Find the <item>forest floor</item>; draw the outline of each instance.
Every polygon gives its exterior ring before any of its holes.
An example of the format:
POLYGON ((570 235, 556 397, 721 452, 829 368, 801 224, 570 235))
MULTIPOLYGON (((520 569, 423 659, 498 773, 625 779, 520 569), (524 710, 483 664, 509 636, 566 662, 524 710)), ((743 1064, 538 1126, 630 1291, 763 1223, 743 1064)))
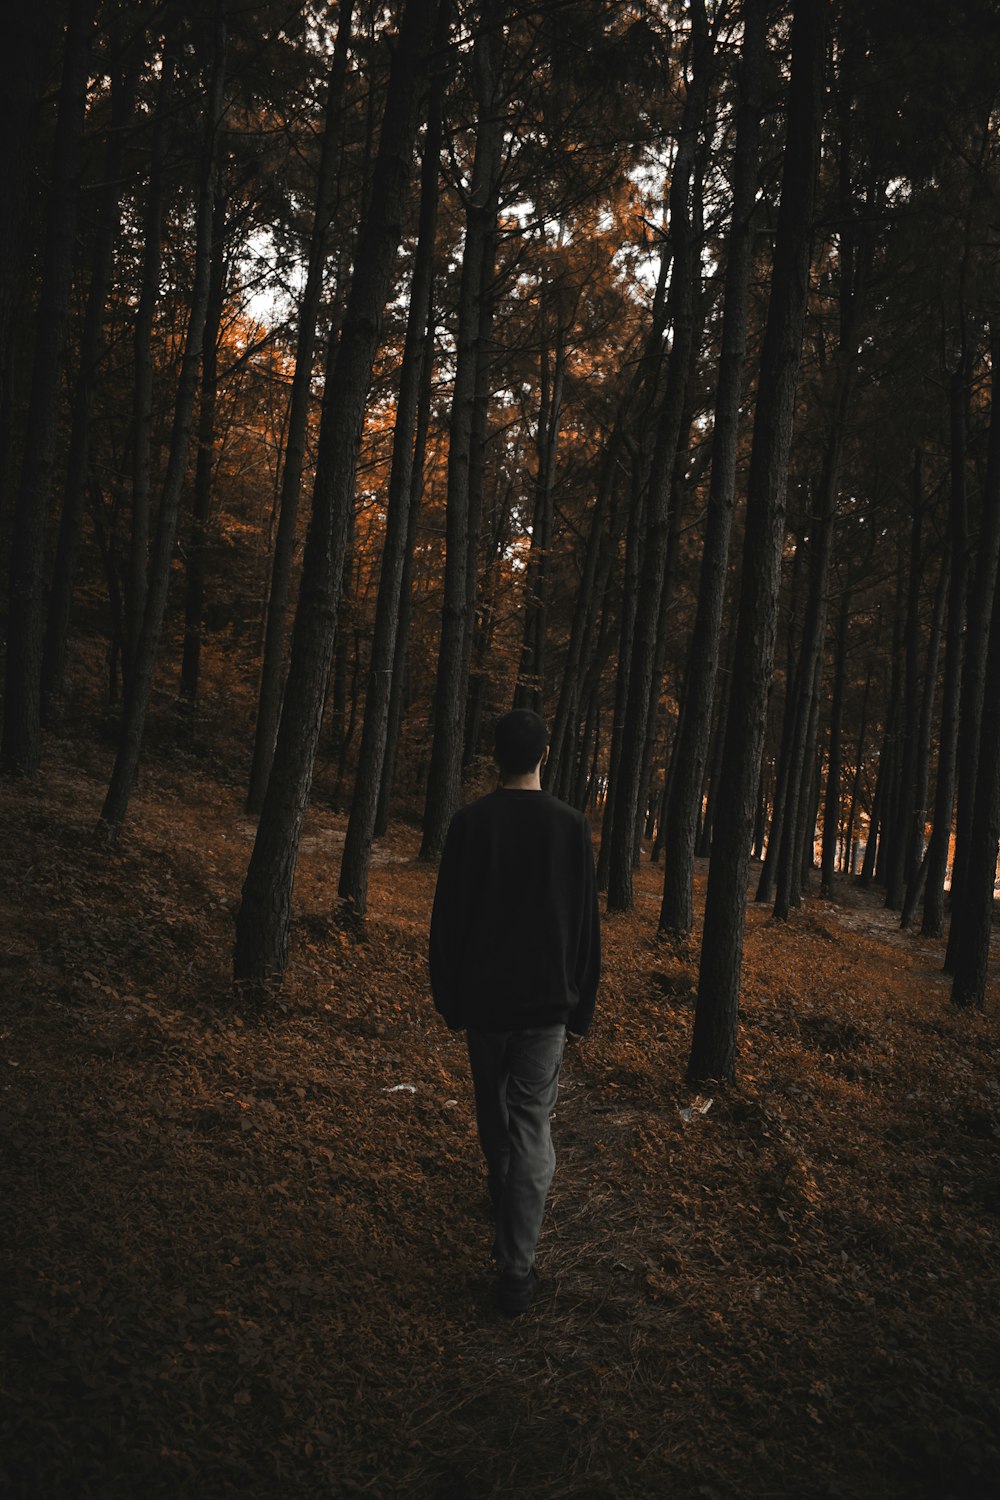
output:
POLYGON ((449 1036, 430 1007, 424 947, 434 879, 405 827, 381 844, 363 929, 339 921, 335 896, 344 819, 317 805, 310 813, 300 861, 291 971, 281 996, 261 1019, 241 1013, 229 989, 233 915, 254 831, 239 793, 177 755, 146 767, 120 844, 108 851, 93 836, 109 769, 108 754, 51 741, 43 780, 0 787, 0 1118, 6 1226, 0 1252, 0 1493, 34 1500, 361 1496, 472 1500, 500 1497, 705 1497, 867 1497, 984 1500, 1000 1495, 1000 996, 995 978, 985 1014, 950 1010, 939 945, 901 934, 876 896, 845 887, 835 905, 810 898, 785 926, 749 909, 738 1084, 696 1099, 684 1085, 698 950, 682 956, 656 941, 658 870, 642 865, 634 913, 605 920, 605 976, 592 1037, 568 1054, 554 1127, 559 1163, 539 1255, 544 1291, 528 1315, 509 1323, 493 1310, 487 1214, 462 1041, 449 1036))

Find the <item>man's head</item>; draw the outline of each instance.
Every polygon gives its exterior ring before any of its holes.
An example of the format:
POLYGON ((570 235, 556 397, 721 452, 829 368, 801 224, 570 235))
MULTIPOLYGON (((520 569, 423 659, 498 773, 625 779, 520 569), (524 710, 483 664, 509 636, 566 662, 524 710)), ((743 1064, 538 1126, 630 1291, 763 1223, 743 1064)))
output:
POLYGON ((495 729, 495 757, 503 776, 523 776, 534 770, 542 759, 548 744, 548 733, 544 720, 532 710, 516 709, 505 714, 497 721, 495 729))

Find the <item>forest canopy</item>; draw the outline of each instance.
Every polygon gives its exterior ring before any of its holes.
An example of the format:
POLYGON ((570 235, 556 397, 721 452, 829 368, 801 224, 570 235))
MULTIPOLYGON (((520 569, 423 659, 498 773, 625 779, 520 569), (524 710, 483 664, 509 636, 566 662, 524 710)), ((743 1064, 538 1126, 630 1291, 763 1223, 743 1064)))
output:
POLYGON ((108 844, 123 836, 147 743, 180 744, 240 782, 258 826, 236 921, 234 977, 249 994, 272 996, 287 966, 295 864, 310 797, 347 815, 338 897, 353 921, 365 918, 372 850, 393 819, 420 825, 420 859, 436 861, 454 808, 490 783, 492 721, 512 705, 539 709, 551 728, 546 788, 592 816, 609 911, 629 911, 638 859, 661 863, 664 895, 654 930, 683 951, 692 940, 695 859, 710 856, 691 1080, 733 1077, 746 900, 767 901, 784 921, 811 880, 831 899, 847 880, 877 886, 904 926, 944 936, 955 1005, 984 1005, 1000 831, 1000 302, 1000 12, 986 0, 953 5, 755 0, 306 2, 44 0, 14 8, 1 61, 4 138, 0 256, 0 542, 7 589, 1 768, 10 776, 45 778, 47 735, 66 732, 114 746, 107 797, 93 814, 108 844))

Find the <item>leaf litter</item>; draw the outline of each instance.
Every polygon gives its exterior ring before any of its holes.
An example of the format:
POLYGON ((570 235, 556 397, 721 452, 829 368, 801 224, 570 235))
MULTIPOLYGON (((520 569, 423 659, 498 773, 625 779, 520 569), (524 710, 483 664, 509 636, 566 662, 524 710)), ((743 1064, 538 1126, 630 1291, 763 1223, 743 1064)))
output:
POLYGON ((659 872, 643 863, 636 912, 605 919, 606 972, 592 1037, 568 1054, 554 1126, 559 1162, 539 1253, 543 1292, 532 1312, 509 1324, 493 1312, 488 1207, 476 1143, 463 1043, 445 1032, 429 1005, 424 956, 434 872, 416 860, 418 834, 405 826, 381 843, 364 926, 339 924, 335 894, 344 819, 318 804, 310 811, 296 887, 291 973, 268 1015, 241 1013, 228 987, 233 917, 252 835, 238 791, 175 759, 148 767, 123 841, 108 852, 91 837, 107 767, 56 741, 45 783, 3 785, 0 1101, 4 1202, 0 1490, 14 1497, 399 1496, 445 1500, 509 1497, 871 1497, 975 1500, 1000 1493, 1000 1342, 997 1311, 1000 1142, 997 988, 984 1015, 951 1012, 937 945, 899 940, 870 895, 845 887, 836 905, 811 899, 784 926, 749 908, 737 1085, 696 1096, 684 1085, 698 942, 682 955, 657 941, 649 923, 659 872))

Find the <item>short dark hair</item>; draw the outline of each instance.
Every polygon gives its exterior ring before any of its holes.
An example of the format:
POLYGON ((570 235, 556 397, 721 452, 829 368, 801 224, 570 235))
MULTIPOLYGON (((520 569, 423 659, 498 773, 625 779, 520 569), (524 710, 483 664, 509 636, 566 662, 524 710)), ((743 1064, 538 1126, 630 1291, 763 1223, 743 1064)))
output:
POLYGON ((548 744, 548 731, 544 720, 535 711, 524 709, 515 709, 503 715, 497 722, 495 728, 495 757, 502 773, 512 775, 523 775, 533 770, 539 763, 548 744))

